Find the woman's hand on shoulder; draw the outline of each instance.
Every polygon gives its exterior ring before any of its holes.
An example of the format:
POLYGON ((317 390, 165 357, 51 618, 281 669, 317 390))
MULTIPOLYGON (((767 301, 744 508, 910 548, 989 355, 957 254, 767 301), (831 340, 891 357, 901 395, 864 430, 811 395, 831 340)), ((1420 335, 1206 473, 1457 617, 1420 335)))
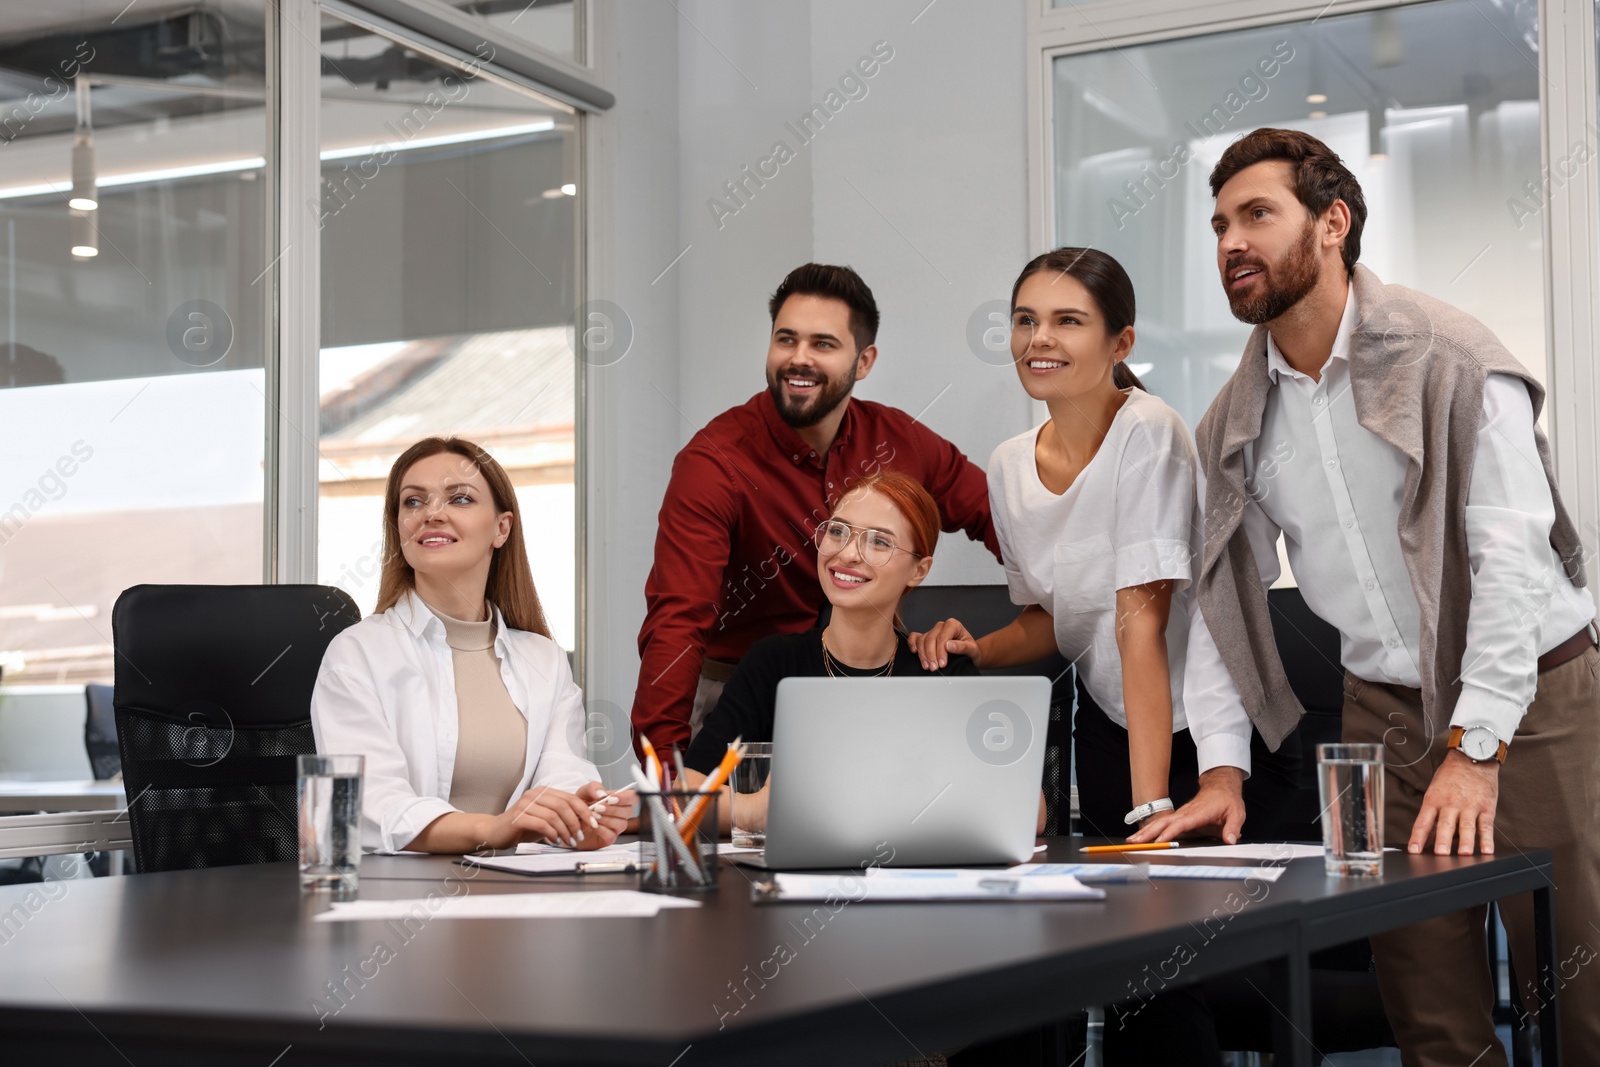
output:
POLYGON ((981 653, 976 639, 959 620, 951 618, 937 623, 924 633, 913 633, 908 635, 909 648, 919 657, 924 670, 935 670, 947 667, 950 655, 964 655, 971 659, 974 665, 981 667, 981 653))

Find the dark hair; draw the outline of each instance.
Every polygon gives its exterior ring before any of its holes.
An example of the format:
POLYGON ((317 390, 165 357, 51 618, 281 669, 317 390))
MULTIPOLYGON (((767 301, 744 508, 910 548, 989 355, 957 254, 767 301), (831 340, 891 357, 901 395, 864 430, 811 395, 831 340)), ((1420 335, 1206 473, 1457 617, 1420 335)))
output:
MULTIPOLYGON (((1031 276, 1042 271, 1064 273, 1076 279, 1089 291, 1103 318, 1108 336, 1115 336, 1134 324, 1136 312, 1135 294, 1132 282, 1122 265, 1112 256, 1094 248, 1062 247, 1036 257, 1025 266, 1013 285, 1010 304, 1014 314, 1021 285, 1031 276)), ((1122 360, 1113 366, 1113 383, 1119 389, 1135 387, 1148 392, 1140 379, 1122 360)))
POLYGON ((858 351, 873 344, 879 324, 879 312, 871 290, 854 270, 847 266, 808 263, 794 269, 787 275, 769 300, 769 311, 773 323, 786 300, 793 295, 811 295, 839 300, 846 304, 850 313, 850 328, 858 351))
POLYGON ((1243 169, 1263 161, 1282 160, 1291 163, 1292 185, 1297 197, 1313 216, 1320 216, 1337 200, 1342 200, 1350 211, 1350 224, 1341 252, 1346 272, 1351 271, 1359 258, 1361 236, 1368 211, 1360 184, 1338 156, 1324 142, 1304 132, 1277 128, 1259 128, 1237 140, 1226 149, 1209 176, 1210 189, 1214 199, 1224 184, 1243 169))
POLYGON ((464 474, 476 469, 487 482, 497 512, 513 514, 510 534, 504 545, 494 550, 486 582, 485 598, 500 610, 508 628, 551 636, 531 575, 514 485, 503 467, 479 445, 460 437, 426 437, 405 450, 393 463, 386 484, 383 522, 384 542, 380 589, 374 613, 383 613, 415 587, 415 572, 402 553, 398 519, 402 480, 414 464, 422 459, 446 453, 457 456, 464 474))

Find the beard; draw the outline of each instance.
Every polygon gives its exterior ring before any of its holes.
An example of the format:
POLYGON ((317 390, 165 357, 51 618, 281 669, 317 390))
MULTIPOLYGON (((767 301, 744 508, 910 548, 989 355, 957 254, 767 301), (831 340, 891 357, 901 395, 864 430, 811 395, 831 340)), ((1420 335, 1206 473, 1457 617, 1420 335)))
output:
POLYGON ((1262 283, 1253 295, 1241 294, 1225 289, 1232 313, 1238 320, 1251 325, 1259 325, 1277 319, 1304 298, 1316 285, 1320 277, 1320 262, 1316 254, 1314 226, 1308 222, 1299 240, 1275 264, 1269 265, 1257 260, 1231 260, 1224 270, 1224 279, 1240 266, 1258 266, 1262 268, 1262 283))
POLYGON ((849 396, 853 389, 860 358, 859 354, 848 371, 837 379, 828 378, 815 369, 807 373, 818 382, 814 395, 796 401, 789 398, 784 390, 782 376, 788 373, 787 368, 778 374, 768 373, 769 392, 780 415, 791 428, 800 429, 816 425, 849 396))

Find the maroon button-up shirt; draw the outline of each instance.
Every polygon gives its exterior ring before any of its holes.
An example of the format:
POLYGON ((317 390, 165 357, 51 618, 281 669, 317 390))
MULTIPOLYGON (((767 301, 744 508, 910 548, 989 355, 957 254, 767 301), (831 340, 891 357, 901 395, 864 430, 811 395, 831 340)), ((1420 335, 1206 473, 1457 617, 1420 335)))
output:
POLYGON ((944 531, 962 530, 1000 556, 990 512, 985 474, 953 445, 896 408, 851 398, 832 448, 820 455, 782 419, 767 391, 711 420, 677 455, 660 514, 653 567, 646 583, 647 615, 639 636, 641 668, 632 714, 636 734, 647 736, 658 751, 688 747, 692 706, 704 658, 737 662, 755 640, 773 633, 798 633, 815 626, 825 597, 816 576, 815 528, 846 489, 880 468, 898 470, 920 481, 937 501, 944 531))

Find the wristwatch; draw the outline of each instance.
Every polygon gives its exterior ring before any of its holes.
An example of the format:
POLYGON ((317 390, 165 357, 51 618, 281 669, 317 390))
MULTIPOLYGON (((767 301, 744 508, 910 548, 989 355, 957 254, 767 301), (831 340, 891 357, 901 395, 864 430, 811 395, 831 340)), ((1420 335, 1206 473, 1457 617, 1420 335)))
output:
POLYGON ((1163 798, 1139 805, 1125 815, 1124 819, 1125 825, 1136 825, 1149 816, 1161 812, 1166 812, 1174 810, 1174 805, 1170 798, 1163 798))
POLYGON ((1490 729, 1480 726, 1463 727, 1457 726, 1451 728, 1447 748, 1461 751, 1465 755, 1474 763, 1483 763, 1492 759, 1501 765, 1505 761, 1508 749, 1506 742, 1502 741, 1490 729))

